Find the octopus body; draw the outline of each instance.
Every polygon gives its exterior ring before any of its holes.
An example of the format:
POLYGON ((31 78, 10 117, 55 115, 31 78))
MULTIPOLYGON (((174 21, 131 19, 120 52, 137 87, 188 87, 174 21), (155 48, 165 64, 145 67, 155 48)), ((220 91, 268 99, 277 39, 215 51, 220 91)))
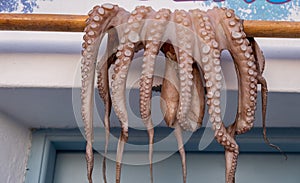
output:
MULTIPOLYGON (((252 128, 256 109, 257 85, 262 84, 263 120, 263 125, 265 129, 267 90, 266 80, 261 76, 264 69, 264 57, 259 47, 253 38, 247 38, 243 30, 242 21, 235 15, 233 10, 222 8, 214 8, 206 12, 196 9, 188 11, 180 10, 171 11, 167 9, 156 11, 150 7, 140 6, 130 13, 115 5, 105 4, 101 6, 96 6, 90 11, 85 32, 83 48, 82 73, 82 117, 84 122, 87 142, 86 151, 88 181, 92 183, 93 157, 92 147, 93 139, 93 105, 95 66, 99 47, 105 32, 111 29, 108 34, 108 42, 106 55, 100 60, 98 70, 98 91, 105 105, 105 118, 106 138, 105 153, 107 152, 110 110, 112 105, 122 127, 118 145, 116 163, 116 183, 120 183, 122 158, 124 146, 128 139, 128 130, 129 124, 126 103, 125 91, 128 72, 135 52, 144 49, 142 69, 140 80, 140 110, 141 118, 148 132, 149 140, 149 155, 151 182, 153 182, 152 163, 154 129, 151 114, 151 102, 154 68, 157 55, 160 51, 164 53, 166 58, 165 76, 161 88, 161 107, 167 125, 175 129, 174 133, 178 143, 178 149, 181 156, 183 176, 183 182, 186 183, 186 166, 185 153, 181 135, 182 130, 195 131, 201 126, 205 111, 206 103, 208 108, 209 119, 212 124, 216 141, 224 146, 226 163, 226 183, 234 183, 239 147, 235 140, 235 135, 247 132, 252 128), (237 74, 239 90, 237 117, 231 126, 225 127, 221 116, 221 91, 223 78, 221 72, 220 55, 223 50, 228 50, 232 56, 237 74), (114 65, 110 95, 108 70, 113 63, 114 65)), ((103 163, 104 182, 106 182, 105 171, 105 157, 103 163)), ((268 142, 264 128, 264 137, 266 142, 273 147, 278 148, 268 142)))

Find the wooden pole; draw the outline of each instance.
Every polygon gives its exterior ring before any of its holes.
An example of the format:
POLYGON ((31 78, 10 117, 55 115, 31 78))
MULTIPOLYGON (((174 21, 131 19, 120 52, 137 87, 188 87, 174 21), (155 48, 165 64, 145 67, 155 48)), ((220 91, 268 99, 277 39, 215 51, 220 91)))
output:
POLYGON ((31 31, 52 31, 75 32, 83 32, 85 25, 85 20, 89 17, 85 15, 72 15, 50 14, 0 14, 0 30, 8 30, 31 31))
MULTIPOLYGON (((75 32, 82 32, 85 26, 86 15, 75 15, 41 14, 0 14, 0 30, 8 30, 31 31, 52 31, 75 32)), ((244 29, 248 37, 266 37, 289 38, 300 38, 300 22, 276 21, 262 21, 244 20, 244 29)))
POLYGON ((246 21, 245 19, 244 24, 244 30, 248 37, 267 37, 288 38, 300 38, 300 22, 279 21, 256 21, 250 20, 246 21))

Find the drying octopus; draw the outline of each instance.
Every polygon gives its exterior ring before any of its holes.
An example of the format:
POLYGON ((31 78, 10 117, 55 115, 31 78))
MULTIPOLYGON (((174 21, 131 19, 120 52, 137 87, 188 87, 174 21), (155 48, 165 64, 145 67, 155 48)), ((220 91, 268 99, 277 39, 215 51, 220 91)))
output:
MULTIPOLYGON (((177 140, 182 163, 183 182, 186 183, 186 167, 185 152, 181 136, 182 130, 194 132, 201 127, 206 105, 215 138, 225 149, 226 170, 225 175, 226 183, 234 183, 239 147, 235 139, 235 135, 245 133, 253 127, 256 105, 258 84, 261 84, 262 100, 262 110, 264 133, 264 139, 269 145, 278 148, 270 143, 266 137, 265 124, 267 93, 267 83, 262 75, 264 68, 265 59, 258 45, 253 38, 247 38, 243 30, 242 20, 237 17, 233 10, 225 8, 214 8, 205 12, 197 9, 187 11, 183 10, 176 10, 172 12, 167 9, 154 10, 150 7, 141 6, 137 7, 130 13, 117 5, 105 4, 101 6, 95 6, 89 13, 86 23, 82 55, 83 55, 81 71, 82 79, 81 99, 82 103, 82 117, 84 124, 87 144, 86 145, 87 175, 89 183, 92 183, 92 174, 94 161, 93 152, 93 125, 94 83, 96 72, 98 91, 104 103, 105 109, 104 123, 106 134, 105 154, 107 152, 110 129, 110 115, 112 106, 120 122, 121 132, 118 143, 116 159, 116 183, 120 183, 122 159, 125 144, 128 139, 128 132, 129 124, 126 103, 125 91, 128 72, 135 53, 142 49, 144 50, 142 69, 140 80, 140 110, 141 118, 147 130, 149 138, 149 158, 151 182, 153 183, 152 162, 154 130, 151 114, 151 100, 156 58, 160 50, 166 57, 164 78, 160 88, 161 96, 161 109, 164 115, 164 120, 168 126, 174 128, 174 133, 177 140), (227 128, 222 121, 220 103, 222 83, 223 78, 221 72, 220 57, 222 50, 228 50, 233 58, 238 80, 238 107, 235 121, 227 128), (98 53, 101 42, 106 33, 108 33, 107 50, 97 64, 98 53), (112 78, 109 77, 109 69, 114 65, 112 78), (109 83, 111 78, 111 93, 109 83)), ((106 174, 105 156, 104 154, 103 165, 103 178, 106 183, 106 174)))

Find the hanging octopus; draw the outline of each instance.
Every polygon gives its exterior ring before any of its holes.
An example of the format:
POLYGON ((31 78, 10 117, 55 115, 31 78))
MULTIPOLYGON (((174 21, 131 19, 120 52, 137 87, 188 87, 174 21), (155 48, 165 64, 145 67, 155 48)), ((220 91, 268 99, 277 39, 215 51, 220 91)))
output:
MULTIPOLYGON (((82 77, 82 88, 81 92, 82 106, 82 117, 85 127, 86 143, 87 176, 90 183, 92 183, 92 174, 94 161, 93 152, 93 108, 94 84, 96 69, 98 74, 97 78, 98 90, 100 96, 104 102, 105 110, 104 122, 106 134, 105 155, 108 147, 110 124, 110 112, 112 106, 120 122, 121 132, 118 143, 116 159, 116 183, 120 183, 122 159, 125 144, 128 139, 128 118, 125 93, 128 72, 135 53, 140 50, 144 50, 142 69, 140 80, 140 115, 149 135, 149 158, 151 181, 153 183, 152 162, 154 130, 151 114, 151 100, 156 57, 160 51, 165 55, 166 60, 165 75, 161 87, 161 108, 167 125, 175 129, 174 133, 177 140, 182 163, 183 182, 186 183, 186 166, 185 153, 181 134, 182 130, 195 132, 201 126, 207 104, 210 121, 213 125, 214 135, 217 142, 224 146, 226 163, 226 183, 234 183, 239 147, 235 139, 235 135, 245 133, 252 128, 256 109, 257 89, 259 83, 262 87, 262 111, 265 142, 275 148, 279 148, 269 143, 266 137, 265 124, 267 93, 267 84, 262 75, 265 61, 261 50, 253 38, 246 38, 241 20, 235 15, 233 10, 222 8, 214 8, 205 12, 197 9, 188 11, 182 10, 171 11, 167 9, 163 9, 156 11, 149 7, 141 6, 137 7, 130 13, 116 5, 105 4, 101 6, 95 6, 90 12, 86 24, 82 55, 83 55, 81 71, 82 77), (232 125, 226 128, 222 120, 220 102, 222 83, 220 57, 222 50, 228 50, 233 58, 238 80, 238 108, 236 118, 232 125), (96 66, 99 47, 106 32, 108 32, 107 50, 96 66), (108 69, 114 64, 110 94, 108 69)), ((104 156, 103 165, 103 178, 106 183, 106 168, 104 156)))

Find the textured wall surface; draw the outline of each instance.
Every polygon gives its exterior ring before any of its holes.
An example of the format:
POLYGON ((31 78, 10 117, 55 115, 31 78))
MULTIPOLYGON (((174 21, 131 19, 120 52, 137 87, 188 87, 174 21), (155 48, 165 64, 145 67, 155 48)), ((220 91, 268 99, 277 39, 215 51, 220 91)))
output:
POLYGON ((25 175, 29 149, 31 141, 30 137, 31 132, 28 128, 15 121, 7 116, 0 113, 0 147, 1 145, 0 152, 0 183, 20 183, 24 182, 25 175))

